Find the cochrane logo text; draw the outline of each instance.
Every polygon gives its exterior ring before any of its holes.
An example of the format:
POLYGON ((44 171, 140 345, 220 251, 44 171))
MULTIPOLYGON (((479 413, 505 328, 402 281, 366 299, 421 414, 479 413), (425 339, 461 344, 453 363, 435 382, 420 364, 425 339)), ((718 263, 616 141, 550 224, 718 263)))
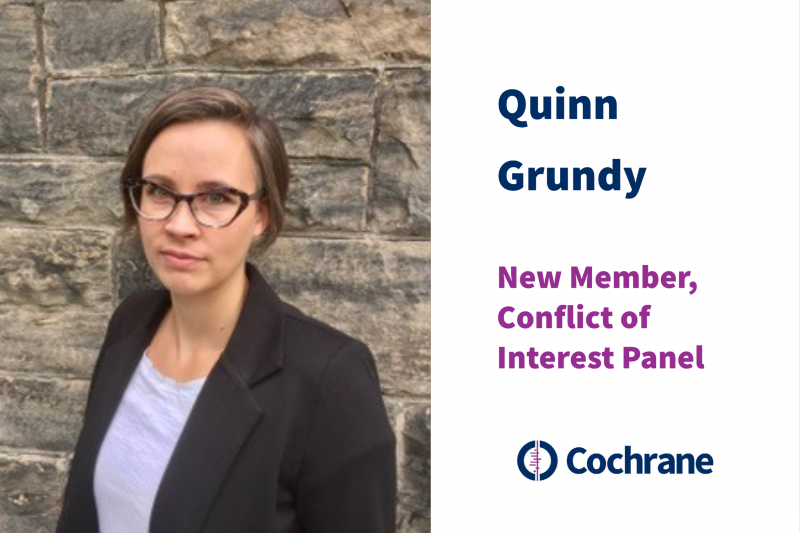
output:
MULTIPOLYGON (((624 446, 624 453, 613 453, 607 457, 599 453, 588 453, 584 447, 573 447, 567 455, 566 466, 572 474, 602 474, 606 472, 613 474, 649 474, 653 473, 666 474, 711 474, 714 463, 711 454, 703 453, 696 456, 690 453, 634 453, 631 446, 624 446)), ((517 457, 517 465, 523 476, 534 481, 543 481, 552 476, 558 465, 558 456, 554 448, 545 441, 536 440, 526 443, 520 450, 517 457)))

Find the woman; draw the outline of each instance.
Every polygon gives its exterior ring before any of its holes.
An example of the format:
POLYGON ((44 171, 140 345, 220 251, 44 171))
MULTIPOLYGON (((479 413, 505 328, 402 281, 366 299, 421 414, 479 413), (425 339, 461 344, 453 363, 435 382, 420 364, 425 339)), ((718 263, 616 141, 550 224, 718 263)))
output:
POLYGON ((281 229, 288 179, 288 162, 279 132, 239 94, 220 87, 200 87, 176 92, 157 105, 141 126, 130 147, 121 178, 127 228, 135 230, 150 266, 166 290, 139 292, 126 299, 113 314, 95 368, 82 430, 75 451, 57 531, 61 533, 316 532, 385 532, 394 530, 395 484, 394 439, 381 398, 374 362, 366 346, 284 304, 245 257, 254 242, 268 247, 281 229))

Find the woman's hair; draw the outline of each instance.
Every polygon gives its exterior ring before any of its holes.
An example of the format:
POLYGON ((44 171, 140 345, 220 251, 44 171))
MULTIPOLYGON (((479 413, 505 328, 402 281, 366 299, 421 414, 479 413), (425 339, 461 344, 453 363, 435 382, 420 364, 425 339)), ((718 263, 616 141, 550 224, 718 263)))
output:
POLYGON ((288 158, 279 130, 271 120, 258 114, 252 104, 240 94, 233 90, 217 86, 198 86, 174 92, 159 102, 143 121, 129 147, 126 161, 120 177, 120 182, 125 213, 122 234, 129 234, 137 225, 137 216, 126 190, 127 184, 141 177, 145 156, 154 139, 166 128, 175 124, 219 120, 240 126, 246 135, 264 194, 258 202, 265 206, 269 213, 269 224, 257 246, 265 249, 275 240, 282 228, 289 176, 288 158))

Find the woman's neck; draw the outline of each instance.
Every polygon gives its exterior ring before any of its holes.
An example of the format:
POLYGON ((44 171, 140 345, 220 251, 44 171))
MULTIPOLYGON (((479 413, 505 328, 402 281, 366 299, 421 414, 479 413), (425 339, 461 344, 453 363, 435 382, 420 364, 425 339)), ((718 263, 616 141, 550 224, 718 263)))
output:
POLYGON ((156 367, 166 375, 180 381, 184 381, 207 375, 218 359, 228 342, 239 317, 248 288, 248 280, 243 270, 241 275, 235 277, 211 292, 190 296, 171 294, 172 305, 151 347, 151 357, 156 367))

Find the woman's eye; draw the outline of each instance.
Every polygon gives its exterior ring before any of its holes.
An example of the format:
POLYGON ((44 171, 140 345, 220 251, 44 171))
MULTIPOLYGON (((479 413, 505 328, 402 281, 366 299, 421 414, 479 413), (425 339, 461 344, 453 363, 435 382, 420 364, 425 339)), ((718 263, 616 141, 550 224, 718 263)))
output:
POLYGON ((166 199, 171 197, 171 194, 164 188, 154 184, 147 184, 145 188, 146 195, 155 199, 166 199))
POLYGON ((227 204, 232 202, 233 200, 231 196, 225 193, 221 192, 210 192, 204 196, 205 202, 209 205, 218 206, 227 204))

